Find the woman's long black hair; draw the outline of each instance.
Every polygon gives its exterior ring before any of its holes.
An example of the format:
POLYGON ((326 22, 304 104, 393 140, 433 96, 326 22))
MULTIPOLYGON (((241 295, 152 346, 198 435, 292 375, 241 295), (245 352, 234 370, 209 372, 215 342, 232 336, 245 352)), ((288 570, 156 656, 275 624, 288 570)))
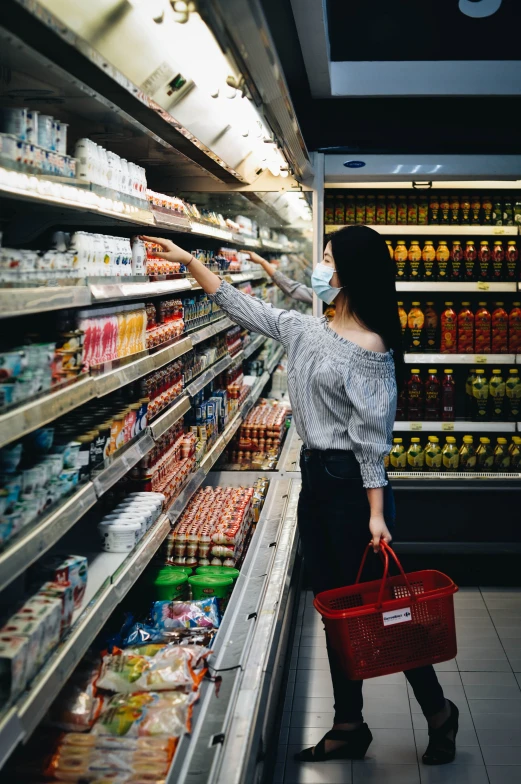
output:
POLYGON ((348 301, 349 308, 353 316, 360 324, 381 337, 387 349, 393 351, 396 371, 396 375, 399 391, 403 382, 404 362, 401 326, 398 313, 395 283, 395 267, 384 239, 378 232, 366 226, 347 226, 331 234, 325 239, 330 241, 337 274, 348 301))

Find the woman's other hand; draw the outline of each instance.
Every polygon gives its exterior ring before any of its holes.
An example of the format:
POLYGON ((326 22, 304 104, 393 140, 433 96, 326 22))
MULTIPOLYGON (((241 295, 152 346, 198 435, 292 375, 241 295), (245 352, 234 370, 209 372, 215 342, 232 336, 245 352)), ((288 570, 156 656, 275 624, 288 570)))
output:
POLYGON ((378 515, 376 516, 371 516, 369 526, 372 538, 371 544, 375 553, 379 552, 381 539, 387 544, 391 544, 392 537, 386 525, 383 515, 378 515))
POLYGON ((189 264, 192 257, 190 253, 176 245, 175 243, 168 239, 156 237, 141 235, 140 239, 158 244, 163 248, 163 252, 158 252, 153 254, 158 258, 171 262, 179 263, 184 265, 189 264))

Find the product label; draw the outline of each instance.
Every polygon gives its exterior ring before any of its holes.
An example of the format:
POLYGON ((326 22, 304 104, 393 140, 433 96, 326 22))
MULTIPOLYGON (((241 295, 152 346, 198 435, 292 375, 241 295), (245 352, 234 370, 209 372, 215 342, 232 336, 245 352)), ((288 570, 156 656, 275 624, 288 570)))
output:
POLYGON ((410 422, 410 430, 413 431, 421 431, 422 429, 422 423, 420 422, 410 422))
POLYGON ((410 622, 412 619, 412 615, 410 607, 408 607, 398 610, 390 611, 382 613, 383 625, 388 626, 406 622, 410 622))
POLYGON ((454 423, 452 422, 442 422, 441 427, 442 431, 454 431, 454 423))

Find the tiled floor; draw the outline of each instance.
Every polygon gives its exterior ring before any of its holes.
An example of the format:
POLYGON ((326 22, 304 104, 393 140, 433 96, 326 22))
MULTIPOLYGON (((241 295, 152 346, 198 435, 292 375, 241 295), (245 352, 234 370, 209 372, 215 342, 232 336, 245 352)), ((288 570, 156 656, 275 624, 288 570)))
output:
POLYGON ((403 675, 399 674, 369 681, 364 686, 365 718, 373 732, 374 739, 364 762, 297 763, 293 761, 294 753, 317 742, 332 724, 332 689, 321 621, 312 604, 312 595, 308 591, 302 595, 286 694, 274 784, 521 784, 521 589, 462 588, 455 597, 457 618, 458 658, 436 667, 447 697, 458 704, 460 711, 457 759, 453 765, 429 769, 419 762, 427 741, 426 723, 403 675))

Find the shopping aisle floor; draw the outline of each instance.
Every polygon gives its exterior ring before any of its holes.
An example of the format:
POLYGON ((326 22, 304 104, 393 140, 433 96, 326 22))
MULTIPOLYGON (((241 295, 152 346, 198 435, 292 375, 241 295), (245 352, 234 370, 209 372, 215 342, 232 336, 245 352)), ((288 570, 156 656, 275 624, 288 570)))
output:
POLYGON ((312 604, 312 593, 304 592, 301 599, 284 709, 274 784, 521 784, 521 589, 462 588, 455 598, 458 640, 458 659, 436 666, 447 697, 456 702, 461 710, 457 760, 453 765, 428 768, 419 763, 427 742, 426 723, 402 673, 370 680, 364 685, 365 705, 364 715, 375 737, 363 762, 298 763, 293 761, 294 753, 317 742, 332 725, 332 689, 321 621, 312 604))

